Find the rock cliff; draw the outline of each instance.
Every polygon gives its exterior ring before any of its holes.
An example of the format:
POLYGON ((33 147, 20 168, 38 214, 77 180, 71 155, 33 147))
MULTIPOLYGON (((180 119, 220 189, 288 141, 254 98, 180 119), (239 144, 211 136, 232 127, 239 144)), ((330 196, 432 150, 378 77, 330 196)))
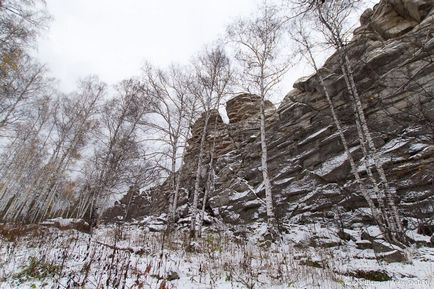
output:
MULTIPOLYGON (((396 192, 396 200, 403 215, 408 217, 431 218, 434 210, 434 25, 433 0, 383 0, 372 9, 365 11, 361 17, 361 26, 355 30, 353 39, 349 45, 349 56, 366 114, 391 185, 396 192)), ((323 220, 333 222, 338 218, 347 225, 371 222, 365 202, 357 188, 350 172, 350 168, 316 75, 312 75, 296 82, 292 91, 288 93, 279 107, 275 108, 271 103, 267 103, 267 140, 269 148, 269 168, 272 179, 274 200, 277 218, 282 221, 301 224, 323 220)), ((261 186, 258 98, 252 95, 244 94, 229 100, 226 108, 230 123, 224 124, 217 112, 213 112, 206 146, 208 152, 215 136, 216 148, 214 163, 217 178, 216 189, 210 197, 207 208, 209 213, 230 224, 247 224, 265 218, 265 208, 259 198, 264 198, 264 191, 261 186), (248 187, 256 189, 256 195, 248 187)), ((338 62, 338 54, 333 54, 320 70, 344 126, 350 149, 356 159, 360 161, 361 155, 350 101, 338 62)), ((106 212, 105 218, 111 220, 116 217, 139 218, 145 215, 160 214, 168 210, 167 190, 170 185, 166 184, 143 194, 129 194, 117 205, 106 212)), ((179 210, 180 217, 187 216, 188 192, 192 192, 198 147, 203 119, 198 119, 193 128, 193 137, 189 140, 182 178, 182 191, 179 210)), ((364 168, 360 165, 360 173, 365 177, 364 168)))

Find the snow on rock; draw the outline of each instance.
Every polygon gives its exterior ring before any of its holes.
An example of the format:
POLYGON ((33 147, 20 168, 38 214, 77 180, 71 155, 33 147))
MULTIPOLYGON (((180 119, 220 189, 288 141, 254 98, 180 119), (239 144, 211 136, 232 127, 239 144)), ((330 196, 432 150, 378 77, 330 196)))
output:
POLYGON ((81 219, 66 218, 56 218, 52 219, 47 219, 39 224, 44 226, 51 227, 56 227, 56 228, 64 230, 73 229, 86 233, 90 232, 91 229, 89 224, 85 221, 81 219))
POLYGON ((288 178, 287 178, 276 180, 274 182, 275 185, 279 185, 288 183, 295 179, 295 177, 290 177, 288 178))
POLYGON ((402 147, 408 143, 409 142, 408 138, 407 140, 402 138, 395 138, 390 141, 380 148, 380 153, 384 154, 392 152, 402 147))
POLYGON ((71 225, 74 224, 83 223, 84 221, 80 219, 75 219, 71 218, 69 219, 59 218, 56 218, 52 219, 48 219, 40 223, 43 225, 50 225, 57 224, 62 227, 66 227, 71 225))
MULTIPOLYGON (((314 173, 320 176, 324 176, 330 173, 334 170, 342 166, 344 163, 348 158, 346 152, 343 152, 343 153, 324 162, 318 169, 314 171, 314 173)), ((357 146, 349 149, 351 153, 359 149, 359 146, 357 146)))
POLYGON ((230 200, 234 201, 240 199, 244 198, 251 193, 248 189, 247 191, 241 192, 236 192, 230 195, 230 200))
POLYGON ((310 135, 303 140, 298 143, 298 145, 302 145, 307 143, 311 141, 328 131, 332 126, 328 126, 310 135))

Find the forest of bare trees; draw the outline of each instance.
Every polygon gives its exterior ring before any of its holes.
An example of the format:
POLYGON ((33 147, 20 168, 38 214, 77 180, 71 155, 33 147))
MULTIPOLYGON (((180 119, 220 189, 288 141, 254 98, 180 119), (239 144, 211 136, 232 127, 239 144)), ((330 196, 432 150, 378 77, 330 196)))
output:
MULTIPOLYGON (((295 8, 290 12, 270 4, 263 4, 251 18, 238 20, 228 27, 226 36, 216 44, 203 49, 188 65, 173 65, 168 68, 161 68, 146 64, 138 76, 123 80, 111 88, 93 75, 82 79, 74 92, 67 94, 58 91, 45 66, 30 55, 37 36, 44 33, 50 19, 45 10, 43 1, 22 1, 8 0, 0 4, 0 220, 31 223, 58 216, 89 219, 96 218, 101 211, 128 191, 138 191, 161 183, 168 177, 171 189, 167 197, 171 206, 167 208, 169 227, 176 222, 179 195, 182 188, 183 162, 193 123, 200 117, 205 121, 200 136, 193 190, 190 193, 190 234, 192 238, 200 236, 207 199, 214 189, 213 150, 206 152, 205 145, 215 111, 236 92, 243 91, 259 96, 260 144, 262 183, 265 193, 266 215, 271 236, 279 233, 273 203, 273 189, 268 170, 267 140, 265 102, 272 97, 291 65, 287 47, 291 47, 312 66, 320 84, 341 142, 351 166, 351 173, 377 224, 391 242, 405 243, 399 209, 395 202, 395 196, 378 155, 354 77, 352 64, 348 58, 347 47, 352 28, 349 24, 351 14, 361 1, 290 1, 295 8), (350 150, 342 121, 335 110, 335 104, 322 77, 322 72, 314 51, 318 46, 335 49, 340 61, 340 67, 353 108, 354 121, 363 156, 361 160, 355 159, 350 150), (366 172, 365 179, 358 170, 359 162, 363 162, 366 172), (312 35, 311 27, 321 27, 320 31, 312 35)), ((414 110, 395 120, 416 123, 434 131, 432 114, 425 112, 423 102, 432 101, 432 91, 423 91, 415 101, 414 110)), ((408 74, 406 85, 415 90, 420 89, 408 74)))

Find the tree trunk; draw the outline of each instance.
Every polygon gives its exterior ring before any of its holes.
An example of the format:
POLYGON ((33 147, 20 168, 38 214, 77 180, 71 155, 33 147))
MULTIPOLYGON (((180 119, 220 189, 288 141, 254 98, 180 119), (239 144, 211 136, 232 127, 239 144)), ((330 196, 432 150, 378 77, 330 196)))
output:
POLYGON ((263 181, 265 190, 266 202, 266 206, 267 220, 270 232, 274 234, 276 230, 275 226, 276 224, 272 194, 272 188, 269 176, 267 160, 268 160, 267 151, 266 136, 265 101, 262 95, 260 106, 260 121, 261 155, 261 168, 263 177, 263 181))
POLYGON ((214 156, 216 141, 216 135, 215 133, 217 129, 217 115, 214 120, 214 131, 212 145, 210 152, 210 159, 208 167, 209 167, 208 172, 208 176, 207 180, 204 194, 202 202, 202 209, 199 217, 198 228, 198 235, 201 236, 201 233, 204 217, 206 205, 208 198, 209 192, 214 191, 215 187, 214 185, 215 179, 215 174, 213 166, 214 166, 214 156))
POLYGON ((370 155, 372 158, 376 169, 380 177, 381 182, 384 188, 384 191, 388 207, 391 211, 392 216, 391 223, 392 230, 396 230, 395 234, 402 234, 402 230, 401 219, 396 205, 392 195, 391 189, 388 182, 385 172, 382 166, 381 161, 378 156, 378 153, 372 138, 363 109, 361 101, 354 79, 350 64, 347 55, 344 55, 344 67, 343 72, 347 82, 349 85, 348 89, 353 97, 355 107, 356 107, 362 129, 366 138, 367 143, 370 150, 370 155))
POLYGON ((337 130, 344 148, 345 152, 350 163, 352 173, 358 185, 360 190, 368 205, 375 220, 381 229, 384 230, 384 225, 381 214, 381 210, 379 211, 376 207, 372 199, 369 194, 367 189, 360 176, 358 172, 356 164, 353 157, 351 153, 343 131, 342 126, 337 116, 333 103, 326 87, 324 81, 322 77, 319 73, 315 64, 314 67, 319 79, 331 111, 332 117, 337 130))
POLYGON ((191 206, 191 214, 190 235, 191 239, 196 237, 196 226, 198 207, 199 194, 200 184, 201 173, 203 168, 203 158, 205 141, 207 133, 207 129, 210 116, 210 111, 206 111, 204 126, 203 128, 200 143, 199 151, 197 168, 195 178, 194 190, 193 195, 193 202, 191 206))

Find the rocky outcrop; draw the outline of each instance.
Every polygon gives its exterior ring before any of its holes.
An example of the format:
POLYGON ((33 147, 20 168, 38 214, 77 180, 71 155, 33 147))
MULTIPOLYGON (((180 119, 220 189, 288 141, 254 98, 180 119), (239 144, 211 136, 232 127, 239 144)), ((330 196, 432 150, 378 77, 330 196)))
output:
MULTIPOLYGON (((372 9, 365 11, 361 18, 361 26, 356 30, 348 51, 355 78, 375 141, 392 187, 396 192, 396 201, 405 216, 421 218, 432 216, 434 204, 433 180, 434 162, 434 13, 432 0, 383 0, 372 9)), ((343 222, 348 225, 372 222, 367 212, 365 202, 357 188, 350 172, 348 161, 333 123, 329 109, 316 75, 299 79, 277 110, 271 103, 267 104, 267 139, 269 150, 269 170, 272 177, 273 191, 277 217, 281 220, 300 223, 313 222, 319 219, 331 222, 343 222)), ((258 102, 258 97, 244 94, 229 101, 226 108, 230 123, 224 124, 217 112, 213 113, 207 139, 206 149, 211 148, 212 140, 216 139, 215 170, 217 177, 216 189, 209 198, 208 212, 228 223, 245 224, 265 218, 265 208, 261 200, 265 196, 261 183, 258 102)), ((354 121, 354 114, 338 61, 338 55, 334 54, 326 62, 320 72, 331 95, 338 114, 343 123, 352 154, 359 161, 361 154, 354 121)), ((193 135, 188 144, 182 179, 184 189, 180 201, 179 216, 185 216, 194 178, 200 133, 204 118, 197 120, 193 128, 193 135)), ((167 210, 168 184, 158 188, 152 193, 135 196, 135 201, 127 207, 135 212, 131 218, 151 214, 159 214, 167 210)), ((359 166, 360 173, 365 177, 364 167, 359 166)), ((125 205, 110 210, 125 210, 125 205)))
MULTIPOLYGON (((210 151, 215 139, 214 156, 215 169, 218 176, 218 187, 230 186, 233 179, 236 175, 236 163, 249 162, 249 156, 240 153, 245 145, 257 142, 259 131, 259 108, 260 97, 248 94, 242 94, 228 101, 225 108, 230 121, 229 125, 223 122, 218 111, 212 111, 209 120, 207 138, 206 136, 204 163, 210 163, 210 151)), ((104 221, 136 219, 148 215, 159 214, 167 211, 168 201, 168 193, 171 187, 170 180, 162 185, 140 194, 136 192, 130 192, 122 199, 104 213, 103 217, 104 221)), ((184 158, 184 165, 182 171, 181 182, 183 187, 180 191, 179 212, 181 216, 188 214, 187 206, 194 184, 200 140, 206 115, 202 115, 194 124, 192 128, 192 135, 188 142, 187 152, 184 158)), ((266 117, 270 120, 275 116, 276 108, 271 102, 266 101, 266 117)), ((207 174, 206 166, 201 174, 202 188, 207 174)), ((259 150, 255 149, 251 153, 256 157, 259 150)), ((210 208, 215 208, 218 204, 210 204, 210 208)))

